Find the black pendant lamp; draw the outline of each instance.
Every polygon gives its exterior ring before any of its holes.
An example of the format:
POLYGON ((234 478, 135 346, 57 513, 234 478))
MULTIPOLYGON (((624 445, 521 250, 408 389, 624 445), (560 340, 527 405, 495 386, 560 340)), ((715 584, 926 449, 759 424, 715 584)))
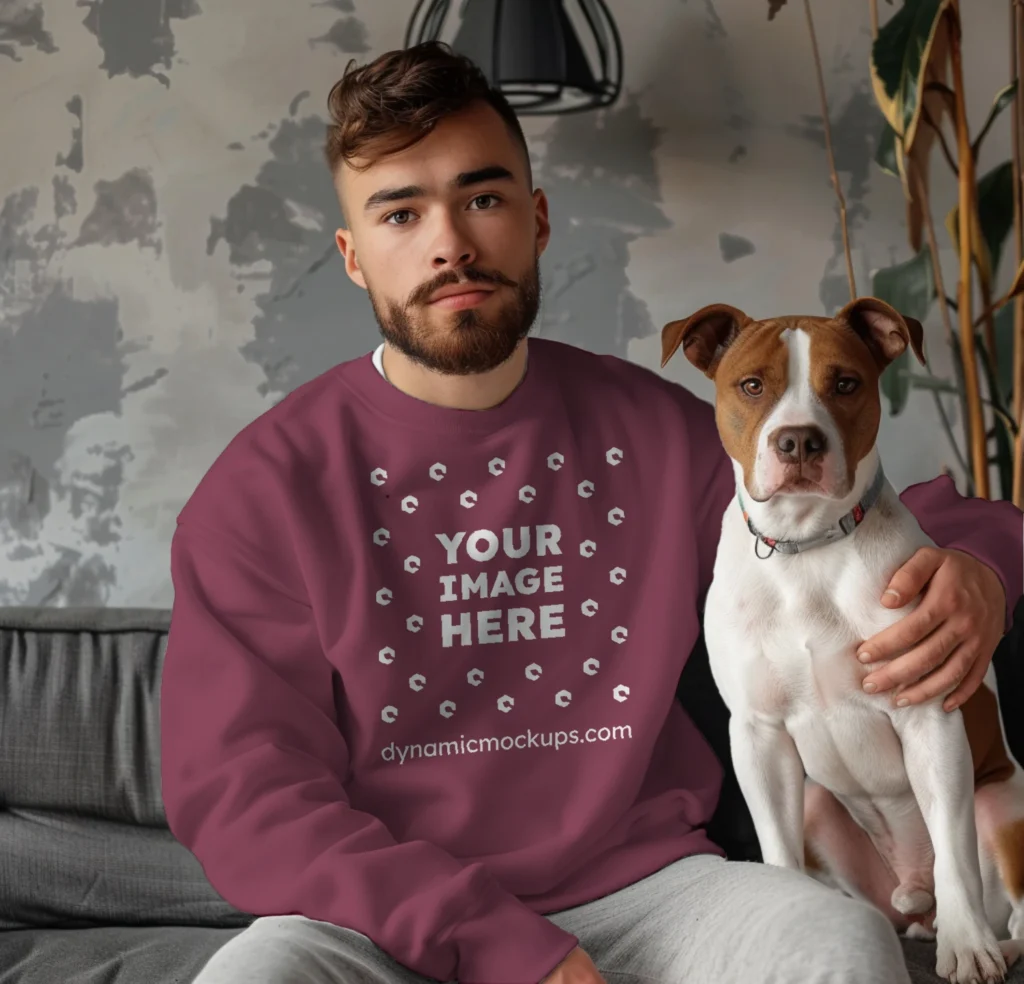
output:
POLYGON ((492 84, 500 88, 519 115, 570 113, 608 106, 620 95, 622 75, 622 44, 615 24, 602 0, 419 0, 407 30, 406 48, 430 40, 444 41, 456 52, 474 60, 492 84))

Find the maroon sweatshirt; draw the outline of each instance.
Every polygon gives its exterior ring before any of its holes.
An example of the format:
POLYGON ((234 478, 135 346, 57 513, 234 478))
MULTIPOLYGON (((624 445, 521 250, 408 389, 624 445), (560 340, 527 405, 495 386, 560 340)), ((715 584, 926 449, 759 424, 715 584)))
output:
MULTIPOLYGON (((357 930, 415 973, 464 984, 532 984, 547 976, 578 942, 543 916, 613 892, 686 855, 719 851, 702 830, 716 806, 722 772, 709 747, 673 695, 699 629, 699 607, 710 580, 723 512, 736 488, 708 404, 641 366, 548 340, 531 339, 525 379, 502 405, 482 412, 440 408, 404 394, 378 374, 369 355, 339 365, 296 390, 245 428, 219 456, 181 512, 170 549, 175 598, 161 685, 162 789, 170 829, 200 860, 211 883, 228 902, 255 915, 296 913, 357 930)), ((1011 504, 961 499, 949 479, 908 489, 903 498, 936 542, 970 551, 1000 573, 1011 606, 1022 591, 1022 516, 1011 504)))

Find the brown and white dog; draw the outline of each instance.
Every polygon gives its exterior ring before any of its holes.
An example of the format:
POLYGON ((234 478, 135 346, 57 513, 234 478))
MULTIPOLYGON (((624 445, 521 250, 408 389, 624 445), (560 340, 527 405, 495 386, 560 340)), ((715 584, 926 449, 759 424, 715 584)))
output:
POLYGON ((731 306, 716 304, 663 328, 663 367, 678 348, 716 384, 716 420, 724 446, 734 465, 738 493, 726 511, 705 614, 705 634, 714 678, 731 713, 730 742, 734 766, 767 863, 802 870, 881 908, 906 935, 937 940, 936 973, 954 982, 1002 980, 1024 937, 1024 774, 1007 750, 991 667, 984 685, 956 712, 942 710, 943 694, 925 703, 897 709, 889 696, 864 694, 860 682, 869 671, 855 657, 858 644, 903 617, 918 601, 894 612, 879 601, 893 573, 921 547, 932 544, 884 476, 875 442, 880 422, 880 372, 909 346, 923 364, 922 326, 877 299, 863 297, 830 318, 790 316, 757 321, 731 306))

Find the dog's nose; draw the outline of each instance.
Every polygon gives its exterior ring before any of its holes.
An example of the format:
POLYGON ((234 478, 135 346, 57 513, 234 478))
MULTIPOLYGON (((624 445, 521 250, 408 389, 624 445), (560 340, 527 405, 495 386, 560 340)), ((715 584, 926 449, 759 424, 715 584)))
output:
POLYGON ((825 452, 827 445, 825 434, 817 427, 813 426, 783 427, 775 435, 775 446, 780 456, 794 462, 806 461, 825 452))

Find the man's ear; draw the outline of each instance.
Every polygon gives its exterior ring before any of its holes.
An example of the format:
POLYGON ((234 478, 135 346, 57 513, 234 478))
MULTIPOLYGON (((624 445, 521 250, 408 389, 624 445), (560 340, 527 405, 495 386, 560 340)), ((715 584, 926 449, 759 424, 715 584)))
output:
POLYGON ((713 304, 701 309, 688 318, 671 322, 665 325, 662 331, 662 366, 663 368, 682 343, 687 359, 709 378, 713 378, 723 354, 751 319, 743 312, 736 308, 725 304, 713 304))
POLYGON ((863 297, 850 303, 834 316, 834 320, 846 323, 865 341, 879 365, 883 369, 910 347, 921 364, 925 364, 923 328, 918 320, 902 315, 888 304, 874 297, 863 297))

